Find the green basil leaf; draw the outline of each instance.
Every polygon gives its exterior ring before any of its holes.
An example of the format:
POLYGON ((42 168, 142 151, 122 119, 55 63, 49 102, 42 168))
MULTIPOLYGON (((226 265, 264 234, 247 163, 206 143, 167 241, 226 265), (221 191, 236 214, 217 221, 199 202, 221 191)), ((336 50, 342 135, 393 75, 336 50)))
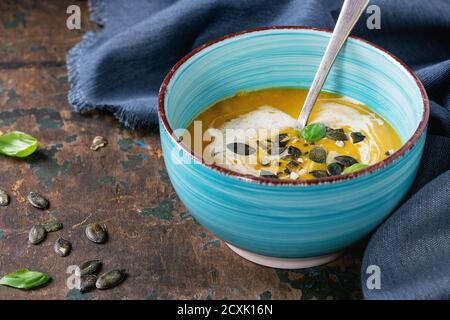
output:
POLYGON ((308 125, 301 130, 300 134, 303 139, 310 143, 317 141, 321 139, 326 136, 326 127, 324 124, 320 123, 315 123, 308 125))
POLYGON ((348 174, 353 172, 358 171, 367 167, 368 167, 368 165, 360 163, 356 163, 346 168, 345 169, 342 174, 348 174))
POLYGON ((20 269, 20 270, 10 273, 6 275, 0 279, 0 285, 8 286, 20 289, 31 289, 42 285, 50 281, 51 277, 43 273, 39 272, 32 271, 25 269, 20 269))
POLYGON ((31 154, 37 149, 38 145, 38 141, 32 136, 22 132, 17 131, 13 131, 0 135, 0 153, 8 156, 17 157, 25 157, 31 154))

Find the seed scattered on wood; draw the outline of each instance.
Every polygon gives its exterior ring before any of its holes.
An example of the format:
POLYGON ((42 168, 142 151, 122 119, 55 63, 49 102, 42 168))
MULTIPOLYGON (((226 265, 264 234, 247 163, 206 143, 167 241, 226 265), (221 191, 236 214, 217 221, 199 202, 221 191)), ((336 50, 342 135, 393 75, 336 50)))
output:
POLYGON ((80 275, 82 276, 86 275, 97 274, 100 269, 101 269, 102 263, 100 260, 90 260, 84 262, 79 266, 80 270, 80 275))
POLYGON ((36 245, 42 242, 46 237, 47 232, 46 231, 42 225, 35 225, 30 229, 28 237, 29 241, 31 244, 36 245))
POLYGON ((326 135, 327 138, 334 140, 337 140, 344 141, 349 139, 342 128, 337 129, 327 128, 326 135))
POLYGON ((346 167, 347 167, 359 162, 357 160, 350 156, 338 156, 334 158, 337 162, 346 167))
POLYGON ((350 135, 353 143, 357 143, 363 141, 365 139, 365 135, 360 132, 351 132, 351 134, 350 135))
POLYGON ((233 142, 235 143, 231 143, 227 144, 227 148, 233 152, 240 155, 247 156, 254 154, 256 151, 256 149, 252 147, 247 144, 238 142, 233 142))
POLYGON ((315 177, 315 178, 319 178, 326 177, 328 176, 327 171, 323 170, 314 170, 309 173, 315 177))
POLYGON ((310 160, 311 160, 317 163, 323 163, 326 161, 327 155, 326 150, 321 147, 315 147, 311 149, 308 156, 310 160))
POLYGON ((83 293, 90 291, 96 287, 97 277, 97 276, 90 274, 86 274, 88 275, 82 275, 80 279, 80 292, 83 293))
POLYGON ((4 190, 0 189, 0 206, 6 206, 8 205, 10 201, 9 196, 4 190))
POLYGON ((54 250, 59 256, 64 257, 70 254, 72 247, 71 242, 65 239, 61 238, 60 238, 58 239, 57 239, 54 246, 54 250))
POLYGON ((288 149, 288 154, 293 156, 293 157, 297 158, 301 157, 302 153, 301 150, 293 146, 289 146, 288 149))
POLYGON ((40 209, 47 209, 49 206, 49 202, 45 197, 40 194, 36 192, 30 192, 27 197, 28 202, 34 207, 40 209))
POLYGON ((96 151, 101 148, 106 146, 108 142, 107 141, 104 137, 100 136, 96 136, 93 140, 91 145, 90 148, 91 150, 96 151))
POLYGON ((103 274, 99 277, 98 278, 96 282, 96 287, 101 290, 109 289, 114 287, 120 284, 125 279, 126 275, 124 270, 113 270, 103 274))
POLYGON ((63 228, 63 224, 60 222, 54 220, 50 220, 43 223, 42 225, 46 231, 47 232, 55 232, 60 230, 63 228))
POLYGON ((98 244, 105 242, 107 238, 107 234, 106 227, 97 223, 92 223, 94 224, 89 224, 86 228, 85 233, 88 239, 93 242, 96 243, 100 243, 98 244))
POLYGON ((260 173, 260 177, 264 178, 277 179, 278 179, 278 176, 269 171, 263 170, 261 170, 260 173))
POLYGON ((343 171, 344 170, 344 166, 338 163, 332 163, 327 166, 327 171, 330 176, 336 176, 340 175, 343 171))

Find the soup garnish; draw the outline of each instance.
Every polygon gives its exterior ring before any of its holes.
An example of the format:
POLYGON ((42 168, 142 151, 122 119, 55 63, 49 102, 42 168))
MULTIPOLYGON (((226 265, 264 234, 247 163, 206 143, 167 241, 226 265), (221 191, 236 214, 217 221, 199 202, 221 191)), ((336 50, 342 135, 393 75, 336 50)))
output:
POLYGON ((303 89, 277 88, 246 92, 240 92, 232 97, 219 101, 198 115, 188 127, 189 139, 182 139, 184 144, 188 140, 190 149, 205 160, 240 173, 274 179, 309 179, 343 175, 363 169, 384 159, 402 146, 400 137, 388 122, 361 103, 335 94, 322 92, 311 114, 308 125, 301 130, 297 130, 298 105, 302 104, 308 92, 303 89), (200 146, 194 147, 198 142, 200 132, 200 146))

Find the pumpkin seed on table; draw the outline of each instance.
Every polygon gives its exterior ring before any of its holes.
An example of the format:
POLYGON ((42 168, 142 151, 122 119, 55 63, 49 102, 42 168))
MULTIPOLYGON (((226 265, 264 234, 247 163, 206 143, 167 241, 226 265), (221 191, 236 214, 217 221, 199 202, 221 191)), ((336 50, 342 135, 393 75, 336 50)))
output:
POLYGON ((10 201, 9 196, 4 190, 0 189, 0 206, 6 206, 8 205, 10 201))
POLYGON ((332 163, 327 166, 327 171, 330 176, 336 176, 340 175, 343 171, 344 170, 344 166, 342 164, 338 163, 334 162, 336 163, 332 163))
POLYGON ((96 276, 92 274, 88 274, 86 275, 82 275, 80 278, 80 292, 83 293, 90 291, 95 288, 96 288, 97 276, 96 276))
POLYGON ((96 287, 101 290, 109 289, 114 287, 120 284, 125 279, 126 275, 124 270, 112 270, 99 276, 96 282, 96 287))
POLYGON ((40 209, 47 209, 49 206, 49 202, 45 197, 40 194, 36 192, 30 192, 27 197, 28 202, 34 207, 40 209))
POLYGON ((327 128, 326 133, 326 137, 332 140, 340 141, 344 141, 349 139, 342 128, 337 129, 327 128))
POLYGON ((235 143, 228 143, 226 147, 233 152, 239 155, 248 156, 254 154, 256 151, 256 149, 252 147, 247 144, 238 142, 233 142, 235 143))
POLYGON ((359 162, 355 159, 353 157, 344 155, 345 156, 337 156, 334 158, 336 162, 340 163, 341 164, 346 167, 350 166, 356 163, 358 163, 359 162))
POLYGON ((94 224, 89 224, 86 228, 85 233, 88 239, 93 242, 96 243, 100 244, 106 241, 107 237, 107 234, 106 227, 97 223, 92 223, 94 224))
POLYGON ((99 260, 90 260, 84 262, 79 266, 80 270, 80 274, 81 276, 88 275, 97 274, 101 267, 102 266, 102 262, 99 260))
POLYGON ((43 223, 42 225, 46 231, 47 232, 55 232, 60 230, 63 228, 63 224, 60 222, 52 220, 51 220, 43 223))
POLYGON ((313 147, 309 152, 308 156, 311 161, 318 163, 325 163, 327 156, 327 152, 321 147, 313 147))
POLYGON ((30 230, 28 236, 29 241, 31 244, 36 245, 42 242, 46 237, 47 232, 46 232, 45 228, 41 225, 34 225, 30 230))
POLYGON ((101 148, 106 146, 108 142, 107 141, 104 137, 100 136, 96 136, 93 140, 91 145, 90 148, 91 150, 96 151, 101 148))
POLYGON ((61 238, 60 238, 58 239, 57 239, 54 246, 54 250, 59 256, 64 257, 70 254, 72 247, 71 242, 65 239, 61 238))
POLYGON ((316 178, 318 178, 327 177, 328 175, 327 171, 323 170, 314 170, 309 173, 312 175, 316 178))
POLYGON ((364 140, 365 139, 365 135, 360 132, 351 132, 350 136, 351 136, 353 144, 358 143, 364 140))

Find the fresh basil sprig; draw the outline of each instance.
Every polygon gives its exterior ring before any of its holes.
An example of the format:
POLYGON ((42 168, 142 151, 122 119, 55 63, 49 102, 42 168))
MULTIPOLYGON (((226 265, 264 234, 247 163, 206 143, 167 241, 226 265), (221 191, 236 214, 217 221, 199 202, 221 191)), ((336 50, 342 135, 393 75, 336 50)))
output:
POLYGON ((320 123, 314 123, 309 125, 308 125, 303 128, 300 133, 300 136, 305 140, 310 143, 317 141, 321 139, 326 136, 326 127, 324 124, 320 123))
POLYGON ((37 149, 38 145, 37 139, 32 136, 22 132, 18 131, 13 131, 0 135, 0 153, 8 156, 17 157, 26 157, 30 155, 37 149))
POLYGON ((360 163, 356 163, 352 165, 344 169, 345 170, 341 173, 344 174, 348 174, 353 172, 358 171, 367 167, 368 167, 368 165, 360 163))
POLYGON ((20 289, 25 289, 25 290, 34 288, 45 284, 51 280, 51 277, 41 272, 31 271, 27 269, 21 269, 14 272, 10 273, 6 275, 0 279, 0 285, 3 285, 20 289))

